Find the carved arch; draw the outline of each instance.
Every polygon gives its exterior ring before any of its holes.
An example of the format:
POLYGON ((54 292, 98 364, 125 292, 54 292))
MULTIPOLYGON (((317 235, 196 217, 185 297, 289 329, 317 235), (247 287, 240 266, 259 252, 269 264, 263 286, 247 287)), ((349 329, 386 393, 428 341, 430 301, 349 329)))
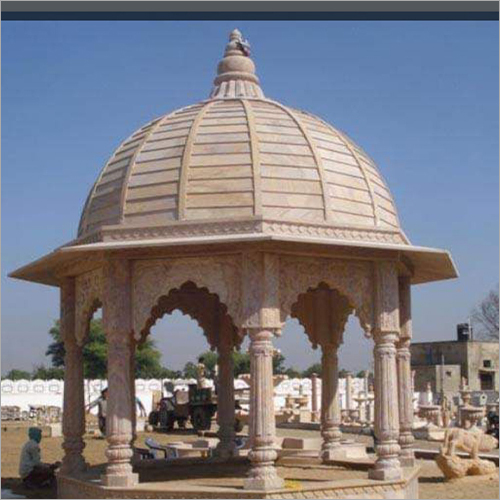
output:
POLYGON ((240 283, 241 263, 237 256, 220 256, 200 258, 182 258, 171 260, 161 259, 135 262, 133 268, 132 300, 133 306, 133 329, 137 340, 147 333, 153 324, 161 316, 154 317, 164 309, 163 315, 170 305, 166 302, 179 300, 177 308, 183 307, 183 312, 188 314, 199 322, 208 320, 201 319, 204 313, 192 303, 188 303, 181 296, 187 294, 186 283, 191 283, 197 291, 204 289, 205 297, 212 296, 216 297, 218 302, 226 308, 227 315, 231 317, 233 325, 238 323, 240 312, 240 283), (172 290, 177 292, 170 296, 172 290))
POLYGON ((136 340, 142 340, 149 334, 151 329, 158 320, 166 314, 171 314, 174 310, 179 310, 197 322, 209 342, 211 349, 215 349, 223 341, 228 340, 223 336, 230 335, 231 345, 238 345, 241 341, 232 319, 227 312, 227 307, 221 303, 217 295, 209 292, 207 288, 199 288, 192 282, 186 282, 181 287, 172 290, 167 294, 160 297, 155 305, 151 308, 150 315, 143 329, 135 335, 136 340))
POLYGON ((303 327, 314 349, 319 345, 332 344, 341 345, 343 342, 343 335, 348 318, 353 311, 354 307, 346 296, 322 282, 319 286, 313 289, 311 288, 298 296, 297 301, 292 305, 290 316, 298 320, 303 327))
POLYGON ((334 289, 347 298, 352 307, 366 336, 371 336, 374 320, 373 290, 374 284, 372 263, 368 261, 356 261, 350 260, 306 257, 282 256, 280 260, 280 306, 283 322, 292 312, 292 307, 300 295, 311 289, 317 288, 322 282, 330 288, 334 289))
POLYGON ((83 345, 88 334, 90 321, 93 315, 102 305, 102 298, 103 288, 102 283, 103 277, 101 268, 81 274, 76 277, 75 283, 76 287, 76 317, 75 334, 76 340, 79 345, 83 345))

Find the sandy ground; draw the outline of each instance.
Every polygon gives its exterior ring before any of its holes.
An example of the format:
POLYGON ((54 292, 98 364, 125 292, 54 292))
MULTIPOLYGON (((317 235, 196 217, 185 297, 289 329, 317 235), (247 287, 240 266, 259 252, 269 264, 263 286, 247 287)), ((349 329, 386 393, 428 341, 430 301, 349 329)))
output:
MULTIPOLYGON (((498 474, 486 477, 472 477, 451 481, 444 481, 444 477, 434 462, 426 460, 418 460, 422 468, 419 482, 420 498, 427 499, 490 499, 499 498, 499 481, 498 474)), ((15 493, 27 495, 32 498, 54 498, 54 491, 49 490, 27 491, 19 487, 18 468, 20 450, 26 439, 27 429, 2 424, 1 443, 2 487, 13 488, 15 493)), ((86 447, 84 451, 85 458, 90 465, 96 465, 105 462, 105 456, 106 440, 89 435, 85 437, 86 447)), ((197 435, 188 431, 178 432, 172 434, 154 433, 139 433, 137 445, 145 448, 144 440, 148 437, 152 437, 161 443, 183 440, 190 441, 198 439, 197 435)), ((43 438, 41 445, 43 462, 53 462, 62 459, 63 451, 61 447, 62 438, 43 438)), ((302 430, 278 429, 277 433, 281 436, 306 437, 319 437, 319 432, 302 430)), ((371 438, 364 436, 351 436, 347 437, 371 444, 371 438)), ((429 447, 429 443, 418 443, 418 448, 429 447)), ((346 475, 346 471, 337 471, 338 477, 346 475)), ((354 476, 360 472, 351 471, 354 476)))

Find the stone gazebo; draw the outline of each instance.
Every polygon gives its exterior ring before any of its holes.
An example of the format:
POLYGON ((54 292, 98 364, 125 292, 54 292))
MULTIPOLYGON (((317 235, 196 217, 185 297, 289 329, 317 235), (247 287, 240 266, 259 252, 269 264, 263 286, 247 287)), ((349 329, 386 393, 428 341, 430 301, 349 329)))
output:
POLYGON ((138 477, 132 466, 134 439, 134 349, 146 338, 157 319, 177 309, 197 320, 211 345, 219 354, 219 457, 231 457, 234 452, 234 403, 231 352, 247 334, 250 339, 251 372, 250 451, 251 468, 241 490, 283 491, 285 481, 276 473, 275 427, 273 403, 272 363, 273 341, 290 315, 301 322, 313 346, 321 348, 323 372, 321 420, 322 458, 326 462, 343 457, 338 400, 338 350, 349 314, 355 314, 366 336, 372 339, 375 371, 375 426, 377 459, 367 478, 375 484, 401 480, 414 463, 412 448, 412 398, 409 345, 411 340, 410 285, 457 277, 450 255, 445 251, 413 246, 401 228, 394 200, 375 163, 347 135, 316 116, 283 105, 264 96, 246 43, 237 30, 232 32, 208 99, 155 119, 132 134, 116 150, 99 175, 86 201, 76 239, 11 274, 15 278, 61 287, 61 326, 66 350, 63 429, 65 454, 58 484, 81 476, 86 467, 84 456, 84 388, 82 354, 92 314, 101 306, 108 345, 108 385, 107 464, 101 486, 137 489, 138 477))

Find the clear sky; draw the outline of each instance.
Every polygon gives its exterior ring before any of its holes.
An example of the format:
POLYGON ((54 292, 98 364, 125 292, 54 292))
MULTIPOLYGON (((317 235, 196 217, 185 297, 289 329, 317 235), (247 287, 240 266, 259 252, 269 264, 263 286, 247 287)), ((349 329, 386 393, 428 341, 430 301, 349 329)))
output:
MULTIPOLYGON (((470 311, 498 281, 499 203, 499 110, 498 22, 235 22, 2 22, 2 243, 1 348, 2 374, 14 367, 27 369, 49 360, 43 356, 49 340, 47 332, 59 312, 58 289, 7 279, 6 274, 74 238, 86 195, 108 157, 125 137, 156 116, 206 98, 230 31, 237 26, 252 45, 252 55, 266 95, 288 105, 310 111, 345 131, 374 158, 393 192, 405 232, 414 244, 450 249, 461 275, 458 280, 413 287, 414 339, 418 341, 455 338, 455 324, 466 320, 470 311)), ((207 346, 195 323, 176 313, 160 321, 153 331, 166 366, 179 369, 207 346)), ((317 359, 298 325, 289 321, 278 344, 289 363, 303 369, 317 359)), ((371 342, 363 338, 356 321, 350 321, 339 361, 343 368, 360 369, 370 365, 371 342)))

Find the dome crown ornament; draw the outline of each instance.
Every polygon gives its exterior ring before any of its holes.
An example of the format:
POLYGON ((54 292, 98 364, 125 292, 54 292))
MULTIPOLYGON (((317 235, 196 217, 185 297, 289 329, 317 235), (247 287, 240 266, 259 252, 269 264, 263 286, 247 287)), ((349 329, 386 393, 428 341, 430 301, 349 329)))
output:
POLYGON ((255 65, 250 56, 250 45, 248 41, 244 39, 240 31, 236 29, 229 34, 229 42, 226 46, 223 59, 219 62, 217 70, 217 76, 214 81, 214 86, 210 95, 210 99, 239 98, 264 98, 264 95, 260 87, 258 78, 255 73, 255 65))

